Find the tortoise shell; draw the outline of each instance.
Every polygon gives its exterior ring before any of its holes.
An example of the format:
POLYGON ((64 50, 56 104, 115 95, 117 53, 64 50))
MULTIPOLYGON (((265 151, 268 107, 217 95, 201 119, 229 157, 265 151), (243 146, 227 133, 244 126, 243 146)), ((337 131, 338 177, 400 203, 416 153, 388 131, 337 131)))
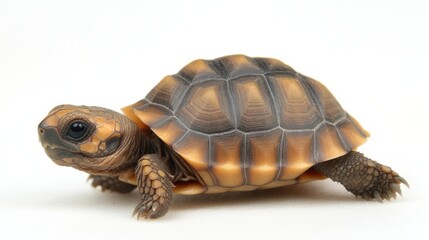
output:
POLYGON ((212 60, 196 60, 187 65, 176 74, 167 76, 140 101, 124 109, 125 113, 141 127, 152 131, 182 157, 196 172, 199 183, 183 183, 175 192, 186 194, 193 194, 205 192, 241 191, 275 187, 324 178, 309 169, 315 164, 341 156, 363 144, 369 135, 354 118, 347 114, 326 87, 317 81, 296 72, 292 68, 278 60, 267 58, 252 58, 242 55, 231 55, 212 60))

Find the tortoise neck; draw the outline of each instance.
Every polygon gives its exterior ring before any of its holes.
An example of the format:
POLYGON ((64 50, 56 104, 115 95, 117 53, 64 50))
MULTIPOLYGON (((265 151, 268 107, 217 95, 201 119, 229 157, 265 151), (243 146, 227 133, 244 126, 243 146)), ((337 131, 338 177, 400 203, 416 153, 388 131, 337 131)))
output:
POLYGON ((173 182, 181 181, 196 180, 196 175, 193 169, 187 164, 185 160, 168 145, 161 140, 157 135, 150 131, 151 132, 142 132, 142 148, 143 150, 141 156, 148 154, 158 154, 162 156, 170 173, 173 177, 173 182))
POLYGON ((141 147, 142 151, 140 156, 142 156, 146 154, 151 154, 158 153, 157 148, 157 144, 153 141, 153 137, 151 133, 146 133, 142 131, 141 134, 141 147))
POLYGON ((138 161, 142 153, 141 145, 144 140, 143 136, 140 133, 140 131, 137 126, 130 121, 123 120, 122 125, 127 129, 129 134, 122 140, 122 145, 124 146, 118 154, 119 156, 116 157, 116 165, 114 165, 110 171, 116 173, 125 171, 133 167, 138 161))

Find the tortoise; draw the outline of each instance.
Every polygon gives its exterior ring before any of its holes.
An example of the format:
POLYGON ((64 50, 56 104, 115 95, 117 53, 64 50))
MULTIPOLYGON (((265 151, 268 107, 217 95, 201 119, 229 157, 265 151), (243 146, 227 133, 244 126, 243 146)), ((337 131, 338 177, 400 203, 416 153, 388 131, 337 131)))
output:
POLYGON ((70 166, 88 173, 94 187, 126 194, 137 188, 142 200, 135 208, 133 215, 139 218, 157 218, 167 214, 173 199, 173 193, 188 195, 237 191, 248 191, 279 187, 329 178, 340 183, 353 194, 364 199, 389 200, 401 194, 400 183, 408 185, 405 179, 390 168, 366 157, 355 149, 365 142, 369 135, 354 118, 345 111, 326 87, 316 80, 301 74, 279 60, 268 58, 253 58, 243 55, 230 55, 211 60, 195 60, 184 67, 177 74, 166 76, 147 95, 144 99, 122 109, 125 115, 105 108, 88 106, 60 105, 52 109, 38 126, 39 139, 48 156, 58 165, 70 166))

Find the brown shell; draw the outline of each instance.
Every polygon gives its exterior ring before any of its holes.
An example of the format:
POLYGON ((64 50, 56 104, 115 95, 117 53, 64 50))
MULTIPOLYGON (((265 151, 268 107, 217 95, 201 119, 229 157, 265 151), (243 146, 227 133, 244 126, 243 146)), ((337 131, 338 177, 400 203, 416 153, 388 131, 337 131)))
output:
POLYGON ((144 126, 148 127, 185 159, 190 166, 194 168, 205 191, 212 192, 222 192, 232 190, 249 190, 287 185, 324 177, 307 170, 315 164, 341 156, 363 144, 369 135, 351 116, 347 114, 326 87, 317 81, 298 73, 288 66, 278 60, 266 58, 252 58, 242 55, 233 55, 211 60, 199 60, 193 61, 176 74, 165 77, 144 99, 126 109, 126 114, 133 118, 137 116, 144 126))

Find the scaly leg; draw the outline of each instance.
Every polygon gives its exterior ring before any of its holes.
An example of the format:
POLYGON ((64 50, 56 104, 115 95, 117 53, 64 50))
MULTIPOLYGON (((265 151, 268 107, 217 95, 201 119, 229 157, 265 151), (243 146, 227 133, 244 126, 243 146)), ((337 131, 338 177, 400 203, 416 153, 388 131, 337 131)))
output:
POLYGON ((91 186, 92 185, 95 189, 97 186, 101 186, 101 190, 103 191, 108 190, 114 192, 124 193, 128 193, 135 189, 136 187, 135 185, 129 184, 122 181, 117 178, 119 177, 112 177, 96 175, 90 175, 87 180, 92 180, 91 186))
POLYGON ((396 193, 401 194, 400 183, 405 184, 408 188, 408 184, 405 179, 401 177, 389 167, 380 164, 366 157, 361 153, 353 151, 341 157, 314 165, 313 168, 323 174, 335 181, 341 183, 349 191, 358 196, 368 200, 371 199, 375 199, 381 201, 384 199, 396 198, 396 193))
POLYGON ((154 154, 148 154, 140 158, 136 170, 137 182, 138 190, 141 196, 142 200, 136 207, 134 211, 133 216, 137 215, 137 219, 146 218, 157 218, 165 215, 168 211, 173 198, 173 194, 172 190, 173 186, 172 181, 172 177, 169 173, 167 167, 164 163, 164 161, 160 155, 154 154))

